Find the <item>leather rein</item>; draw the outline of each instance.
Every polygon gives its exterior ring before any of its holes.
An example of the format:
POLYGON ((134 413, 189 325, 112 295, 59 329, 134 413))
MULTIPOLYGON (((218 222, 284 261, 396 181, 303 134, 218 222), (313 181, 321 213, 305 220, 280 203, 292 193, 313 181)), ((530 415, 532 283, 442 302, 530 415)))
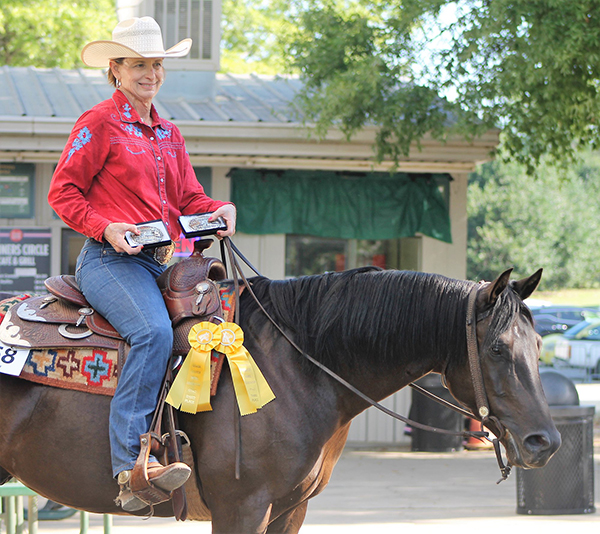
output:
MULTIPOLYGON (((258 299, 237 261, 236 254, 256 275, 261 276, 258 272, 227 236, 221 240, 221 254, 225 265, 225 251, 229 258, 235 289, 236 307, 236 322, 238 322, 239 277, 263 313, 294 349, 310 362, 369 404, 382 412, 415 428, 439 434, 453 435, 468 438, 486 439, 493 444, 498 464, 502 477, 497 483, 507 479, 512 466, 503 462, 500 446, 500 440, 507 431, 497 418, 490 415, 489 405, 484 383, 476 331, 477 323, 491 314, 491 309, 476 317, 476 300, 479 284, 474 285, 469 294, 468 299, 466 321, 467 349, 470 373, 474 389, 477 408, 477 415, 437 396, 415 383, 409 383, 411 387, 427 397, 463 415, 480 421, 482 431, 454 431, 430 426, 414 421, 391 410, 369 397, 323 364, 302 350, 272 317, 258 299), (490 433, 483 430, 484 425, 497 431, 493 440, 488 437, 490 433)), ((445 378, 443 374, 442 379, 445 386, 445 378)))

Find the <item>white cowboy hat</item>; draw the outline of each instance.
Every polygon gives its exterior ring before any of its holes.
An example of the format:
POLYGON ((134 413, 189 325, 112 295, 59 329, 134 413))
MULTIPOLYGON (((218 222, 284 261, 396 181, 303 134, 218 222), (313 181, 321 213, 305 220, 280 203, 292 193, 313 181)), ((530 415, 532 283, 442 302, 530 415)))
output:
POLYGON ((190 38, 184 39, 172 47, 165 51, 160 26, 152 17, 145 17, 128 19, 121 22, 115 27, 112 34, 113 40, 101 40, 90 42, 82 49, 81 56, 82 60, 87 66, 103 68, 108 67, 110 59, 125 58, 156 58, 179 57, 185 56, 189 52, 192 42, 190 38))

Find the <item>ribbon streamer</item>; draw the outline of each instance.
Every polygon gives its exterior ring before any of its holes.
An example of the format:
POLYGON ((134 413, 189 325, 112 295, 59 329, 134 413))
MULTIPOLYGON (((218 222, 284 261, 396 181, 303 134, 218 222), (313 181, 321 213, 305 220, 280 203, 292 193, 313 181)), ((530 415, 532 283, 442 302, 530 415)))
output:
POLYGON ((220 325, 221 329, 221 343, 215 348, 227 357, 229 363, 238 405, 242 416, 254 413, 276 397, 273 393, 264 377, 250 354, 243 345, 244 337, 242 329, 236 324, 232 322, 225 322, 220 325))
POLYGON ((210 388, 211 372, 210 361, 211 351, 221 342, 221 326, 208 322, 202 322, 193 326, 190 330, 188 338, 191 348, 167 396, 166 401, 177 409, 187 413, 194 413, 213 410, 210 404, 210 388))

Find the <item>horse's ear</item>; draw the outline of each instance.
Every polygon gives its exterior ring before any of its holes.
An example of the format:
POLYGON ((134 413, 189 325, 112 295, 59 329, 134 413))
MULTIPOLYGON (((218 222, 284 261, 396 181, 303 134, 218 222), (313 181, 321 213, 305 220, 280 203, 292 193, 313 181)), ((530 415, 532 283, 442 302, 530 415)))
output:
POLYGON ((510 285, 519 296, 524 300, 530 296, 535 290, 539 284, 542 274, 543 269, 541 268, 532 275, 527 278, 522 279, 517 281, 512 281, 510 285))
POLYGON ((497 277, 494 281, 489 283, 480 291, 477 299, 479 306, 494 306, 497 300, 500 295, 508 285, 512 268, 507 270, 497 277))

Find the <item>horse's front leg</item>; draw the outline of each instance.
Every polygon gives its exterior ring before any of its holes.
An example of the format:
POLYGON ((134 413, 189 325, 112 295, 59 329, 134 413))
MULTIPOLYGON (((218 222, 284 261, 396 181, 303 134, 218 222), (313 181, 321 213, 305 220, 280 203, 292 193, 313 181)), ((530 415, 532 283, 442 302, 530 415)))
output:
POLYGON ((234 500, 223 499, 218 506, 211 506, 212 524, 212 534, 266 534, 271 512, 272 505, 258 502, 253 499, 249 499, 244 502, 239 503, 234 500))
POLYGON ((297 534, 302 526, 307 511, 308 501, 305 501, 297 506, 297 507, 285 513, 280 516, 270 524, 267 530, 267 534, 297 534))

